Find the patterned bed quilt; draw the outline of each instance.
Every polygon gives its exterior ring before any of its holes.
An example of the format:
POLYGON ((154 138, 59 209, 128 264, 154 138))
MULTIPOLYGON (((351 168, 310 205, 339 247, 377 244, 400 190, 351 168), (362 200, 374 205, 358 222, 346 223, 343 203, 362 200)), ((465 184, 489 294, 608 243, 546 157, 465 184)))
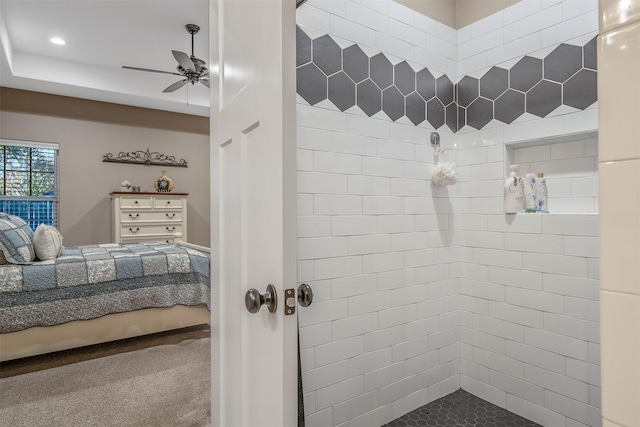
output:
POLYGON ((192 249, 158 242, 129 244, 105 244, 65 248, 58 259, 26 265, 0 265, 0 333, 12 332, 36 326, 50 326, 76 320, 85 320, 100 317, 107 314, 132 311, 147 308, 206 304, 209 308, 210 296, 210 264, 207 255, 192 249))

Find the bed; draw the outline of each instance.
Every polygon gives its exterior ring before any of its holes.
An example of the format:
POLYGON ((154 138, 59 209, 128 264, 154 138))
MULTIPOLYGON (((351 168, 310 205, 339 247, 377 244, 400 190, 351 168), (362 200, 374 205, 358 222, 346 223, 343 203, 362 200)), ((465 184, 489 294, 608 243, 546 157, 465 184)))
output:
POLYGON ((0 361, 3 361, 174 329, 210 323, 210 265, 207 249, 180 242, 173 244, 150 242, 151 243, 89 245, 67 248, 55 259, 24 265, 9 264, 0 266, 0 361))

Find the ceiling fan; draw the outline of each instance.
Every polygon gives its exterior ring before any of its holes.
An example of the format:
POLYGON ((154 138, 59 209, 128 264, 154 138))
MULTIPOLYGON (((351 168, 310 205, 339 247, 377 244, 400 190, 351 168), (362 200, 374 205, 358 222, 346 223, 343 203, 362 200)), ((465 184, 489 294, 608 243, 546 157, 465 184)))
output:
POLYGON ((197 25, 188 23, 185 27, 187 32, 191 35, 192 47, 191 56, 179 51, 172 50, 172 54, 178 63, 177 72, 172 72, 143 68, 127 66, 122 66, 122 68, 141 71, 169 74, 175 75, 183 77, 183 79, 169 86, 163 90, 163 93, 173 92, 190 82, 193 85, 200 83, 207 87, 210 87, 209 72, 205 62, 194 55, 194 36, 201 28, 197 25))

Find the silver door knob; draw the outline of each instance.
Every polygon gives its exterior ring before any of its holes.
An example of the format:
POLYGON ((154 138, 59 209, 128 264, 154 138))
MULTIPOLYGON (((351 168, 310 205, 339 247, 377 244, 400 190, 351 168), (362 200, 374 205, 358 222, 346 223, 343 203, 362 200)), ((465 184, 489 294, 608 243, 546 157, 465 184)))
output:
POLYGON ((300 284, 298 288, 298 292, 297 297, 299 305, 303 307, 308 307, 312 303, 314 294, 311 287, 307 284, 300 284))
POLYGON ((245 295, 245 306, 250 313, 258 313, 262 305, 266 305, 270 313, 274 313, 277 308, 277 295, 275 287, 271 284, 269 284, 266 289, 264 295, 260 293, 257 289, 253 288, 247 291, 245 295))

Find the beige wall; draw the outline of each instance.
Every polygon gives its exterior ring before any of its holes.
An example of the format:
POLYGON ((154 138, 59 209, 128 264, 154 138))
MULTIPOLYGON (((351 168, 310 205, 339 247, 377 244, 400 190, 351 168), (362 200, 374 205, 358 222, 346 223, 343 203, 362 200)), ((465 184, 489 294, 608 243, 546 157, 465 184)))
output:
POLYGON ((453 0, 396 0, 396 2, 401 4, 442 23, 452 28, 456 28, 456 2, 453 0))
POLYGON ((481 19, 510 6, 522 0, 394 0, 420 13, 438 21, 450 27, 458 29, 471 24, 481 19))
POLYGON ((513 5, 522 0, 456 0, 456 28, 461 28, 471 24, 494 13, 513 5))
POLYGON ((174 182, 174 192, 188 192, 188 241, 209 247, 209 122, 208 118, 38 93, 0 87, 0 138, 49 142, 60 144, 60 229, 66 246, 111 242, 112 227, 110 192, 118 190, 122 181, 126 179, 143 190, 153 190, 153 181, 161 175, 161 167, 101 162, 104 154, 148 149, 187 160, 189 168, 165 167, 167 174, 174 182))

